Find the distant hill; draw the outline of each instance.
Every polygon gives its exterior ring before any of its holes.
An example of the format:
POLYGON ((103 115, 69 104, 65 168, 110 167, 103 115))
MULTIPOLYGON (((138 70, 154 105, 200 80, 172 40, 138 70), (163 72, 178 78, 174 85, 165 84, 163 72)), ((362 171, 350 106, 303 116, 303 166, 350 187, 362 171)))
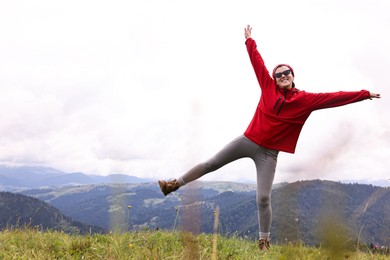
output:
MULTIPOLYGON (((87 174, 80 172, 76 172, 66 173, 53 168, 32 166, 14 167, 0 165, 0 191, 6 191, 17 192, 22 190, 26 190, 38 188, 63 187, 67 186, 90 185, 110 184, 119 183, 139 183, 154 182, 157 180, 145 178, 140 178, 126 174, 120 173, 112 174, 105 176, 91 174, 87 174)), ((378 180, 374 181, 366 180, 360 180, 359 182, 352 180, 346 180, 341 183, 356 183, 372 185, 382 187, 389 187, 390 181, 388 180, 378 180)), ((254 184, 254 182, 245 182, 254 184)))
POLYGON ((23 227, 27 226, 33 228, 59 230, 70 233, 104 233, 105 231, 103 228, 84 224, 78 221, 74 221, 69 217, 66 216, 57 209, 47 203, 35 198, 19 194, 16 194, 8 192, 0 192, 0 230, 7 228, 23 227))
MULTIPOLYGON (((258 227, 255 184, 248 184, 225 182, 195 182, 166 197, 162 196, 157 183, 146 183, 91 185, 23 191, 23 194, 36 197, 49 203, 74 219, 81 222, 99 226, 106 229, 112 229, 118 227, 133 230, 147 228, 153 229, 158 228, 171 229, 181 227, 197 232, 204 232, 209 233, 213 231, 214 211, 218 205, 220 212, 220 232, 226 234, 236 234, 247 237, 257 238, 258 227)), ((301 240, 306 244, 317 245, 321 243, 324 231, 336 229, 340 234, 347 236, 351 241, 370 242, 387 245, 390 232, 390 188, 383 188, 370 185, 352 184, 345 184, 328 181, 315 180, 313 181, 302 181, 289 184, 285 183, 275 186, 272 193, 273 219, 271 230, 273 240, 281 242, 301 240)))
POLYGON ((47 187, 56 187, 80 185, 97 184, 120 183, 135 183, 148 182, 153 181, 150 179, 140 178, 123 174, 113 174, 105 176, 93 175, 89 175, 79 172, 69 173, 65 173, 52 168, 42 167, 15 167, 1 166, 0 164, 0 191, 18 191, 28 189, 47 187))

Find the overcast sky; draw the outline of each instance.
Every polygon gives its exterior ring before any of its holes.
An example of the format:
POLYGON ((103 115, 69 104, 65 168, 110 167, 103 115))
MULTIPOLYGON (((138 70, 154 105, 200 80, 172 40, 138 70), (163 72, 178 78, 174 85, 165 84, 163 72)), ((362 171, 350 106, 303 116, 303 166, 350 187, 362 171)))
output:
MULTIPOLYGON (((26 1, 0 1, 0 163, 14 166, 31 165, 52 167, 62 171, 104 175, 114 173, 123 173, 140 177, 157 178, 178 177, 195 164, 210 157, 226 144, 244 132, 251 120, 260 96, 260 90, 245 48, 244 28, 248 23, 253 27, 252 34, 269 70, 279 63, 288 63, 294 68, 296 88, 311 92, 352 91, 365 89, 382 94, 382 99, 365 101, 342 107, 314 112, 303 128, 295 154, 280 153, 275 182, 315 179, 339 180, 352 179, 389 179, 390 147, 389 97, 390 41, 388 34, 390 27, 390 2, 386 0, 338 0, 252 1, 206 0, 81 1, 26 1)), ((255 181, 255 168, 251 159, 242 159, 202 178, 202 180, 255 181)))

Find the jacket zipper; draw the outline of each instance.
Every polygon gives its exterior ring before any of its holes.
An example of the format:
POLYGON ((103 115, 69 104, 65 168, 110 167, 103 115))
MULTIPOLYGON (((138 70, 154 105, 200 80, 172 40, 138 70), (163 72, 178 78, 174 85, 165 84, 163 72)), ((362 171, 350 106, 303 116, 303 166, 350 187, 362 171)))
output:
POLYGON ((279 114, 286 100, 284 99, 283 98, 282 104, 280 106, 276 115, 280 115, 279 114))
POLYGON ((276 108, 282 97, 281 95, 276 102, 273 108, 273 109, 277 109, 276 108))
MULTIPOLYGON (((285 98, 284 98, 280 106, 279 107, 278 111, 277 111, 276 115, 280 115, 279 114, 286 100, 285 98)), ((274 109, 276 109, 280 101, 283 97, 281 95, 276 102, 273 108, 274 109)))

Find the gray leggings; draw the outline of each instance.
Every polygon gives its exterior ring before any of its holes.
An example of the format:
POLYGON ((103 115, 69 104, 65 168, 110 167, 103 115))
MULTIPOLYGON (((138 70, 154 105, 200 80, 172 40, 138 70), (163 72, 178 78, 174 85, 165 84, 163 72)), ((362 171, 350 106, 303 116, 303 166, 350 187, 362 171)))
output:
POLYGON ((261 233, 269 233, 272 218, 271 199, 271 193, 277 161, 278 151, 267 149, 256 144, 244 136, 242 135, 235 139, 221 150, 214 156, 205 162, 198 164, 181 177, 178 180, 181 185, 191 182, 210 172, 214 171, 229 163, 241 158, 250 157, 255 163, 257 174, 257 197, 259 228, 261 233))

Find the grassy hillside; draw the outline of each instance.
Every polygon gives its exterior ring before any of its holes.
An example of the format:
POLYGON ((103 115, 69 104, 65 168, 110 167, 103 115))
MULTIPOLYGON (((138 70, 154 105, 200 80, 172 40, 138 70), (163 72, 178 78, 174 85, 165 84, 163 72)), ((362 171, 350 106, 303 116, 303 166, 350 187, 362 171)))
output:
POLYGON ((228 238, 221 236, 217 236, 202 234, 195 236, 190 233, 159 231, 144 231, 120 233, 84 235, 71 235, 56 231, 43 231, 28 229, 3 230, 0 234, 0 259, 317 259, 388 259, 389 255, 369 252, 367 248, 353 249, 345 249, 338 245, 323 248, 305 247, 300 244, 279 246, 273 245, 269 252, 263 253, 259 251, 255 241, 244 240, 236 237, 228 238))

